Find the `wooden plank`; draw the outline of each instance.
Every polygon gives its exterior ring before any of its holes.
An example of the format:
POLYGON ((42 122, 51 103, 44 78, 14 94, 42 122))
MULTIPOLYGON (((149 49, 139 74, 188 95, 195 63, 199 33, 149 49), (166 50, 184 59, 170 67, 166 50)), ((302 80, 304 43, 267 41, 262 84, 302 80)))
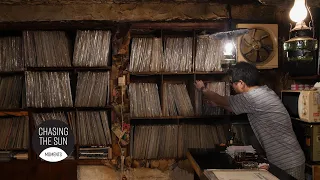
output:
POLYGON ((42 162, 20 161, 12 161, 10 162, 0 163, 0 167, 1 179, 20 180, 44 180, 42 179, 49 180, 77 180, 77 166, 76 162, 60 162, 54 163, 42 162))
POLYGON ((320 178, 320 165, 313 165, 312 168, 313 173, 312 171, 313 174, 313 180, 319 180, 320 178))
POLYGON ((226 75, 227 73, 228 72, 218 71, 213 71, 209 72, 130 72, 130 75, 136 76, 143 75, 195 75, 193 74, 198 75, 226 75))
POLYGON ((140 23, 133 23, 131 27, 133 29, 161 29, 180 30, 184 30, 203 29, 207 29, 226 30, 227 28, 227 21, 219 20, 221 21, 209 22, 160 22, 140 23))
POLYGON ((76 164, 81 165, 103 165, 108 164, 106 163, 110 160, 96 159, 80 159, 75 161, 78 163, 76 164))
POLYGON ((5 112, 0 112, 0 116, 28 116, 28 112, 26 111, 18 111, 14 112, 10 111, 3 111, 5 112))
POLYGON ((224 118, 228 116, 231 116, 229 115, 215 115, 211 116, 170 116, 154 117, 133 117, 130 119, 138 119, 136 120, 143 119, 207 119, 220 118, 224 118))
POLYGON ((320 78, 320 75, 316 75, 312 76, 295 76, 289 77, 289 79, 294 80, 316 80, 320 78))
POLYGON ((201 177, 203 173, 201 169, 195 160, 192 156, 190 152, 188 151, 186 155, 191 164, 192 168, 193 168, 199 177, 201 177))

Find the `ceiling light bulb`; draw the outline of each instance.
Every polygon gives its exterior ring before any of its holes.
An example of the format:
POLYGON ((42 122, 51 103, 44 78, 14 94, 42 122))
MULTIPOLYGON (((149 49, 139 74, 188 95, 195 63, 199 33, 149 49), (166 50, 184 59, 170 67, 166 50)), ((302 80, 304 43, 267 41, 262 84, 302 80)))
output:
POLYGON ((225 45, 224 50, 224 55, 232 55, 233 50, 234 48, 232 43, 231 42, 227 42, 225 45))
POLYGON ((307 9, 305 4, 305 0, 295 0, 294 4, 291 10, 290 11, 289 15, 291 20, 298 23, 302 22, 307 16, 307 9))

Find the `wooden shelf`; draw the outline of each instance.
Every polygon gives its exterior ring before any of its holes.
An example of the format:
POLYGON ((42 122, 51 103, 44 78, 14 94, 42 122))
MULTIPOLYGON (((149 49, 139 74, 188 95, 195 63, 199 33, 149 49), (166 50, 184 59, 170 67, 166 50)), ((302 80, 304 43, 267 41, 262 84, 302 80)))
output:
POLYGON ((27 116, 29 112, 39 112, 46 111, 44 112, 59 111, 98 111, 109 110, 113 108, 113 106, 109 105, 108 105, 104 107, 60 107, 46 108, 48 107, 40 108, 33 108, 33 107, 17 109, 0 109, 0 116, 27 116))
POLYGON ((222 19, 220 20, 213 21, 211 22, 185 22, 181 23, 177 22, 145 22, 133 23, 131 29, 140 29, 138 30, 145 29, 158 29, 177 30, 187 30, 206 29, 225 30, 227 29, 227 21, 222 19))
POLYGON ((1 149, 0 147, 0 151, 28 151, 28 149, 18 148, 13 148, 1 149))
POLYGON ((228 114, 224 114, 222 115, 218 115, 202 116, 169 116, 153 117, 131 117, 131 119, 138 119, 136 120, 143 119, 206 119, 217 118, 221 118, 230 117, 232 119, 236 119, 247 120, 246 115, 242 115, 228 114))
POLYGON ((136 76, 141 75, 184 75, 188 74, 192 75, 194 73, 190 72, 175 72, 177 73, 173 72, 133 72, 131 73, 130 71, 130 75, 138 75, 136 76))
POLYGON ((78 165, 102 165, 106 164, 107 161, 111 161, 108 159, 80 159, 76 160, 73 161, 76 161, 78 165))
POLYGON ((24 73, 24 71, 22 70, 20 71, 12 71, 0 72, 0 75, 23 75, 24 73))
POLYGON ((104 107, 48 107, 38 108, 30 107, 26 109, 29 111, 72 111, 76 110, 83 111, 91 111, 106 110, 111 109, 114 107, 110 105, 108 105, 104 107))
POLYGON ((151 119, 149 120, 154 119, 205 119, 220 118, 224 118, 229 116, 231 115, 215 115, 213 116, 170 116, 154 117, 133 117, 130 119, 135 120, 142 120, 151 119))
POLYGON ((151 75, 226 75, 227 73, 228 72, 217 71, 215 72, 130 72, 130 75, 136 76, 151 75))
POLYGON ((41 71, 39 72, 44 71, 107 71, 111 70, 111 66, 107 66, 105 67, 27 67, 27 71, 41 71))
POLYGON ((320 78, 320 75, 315 75, 313 76, 301 76, 291 77, 290 75, 289 79, 294 80, 316 80, 320 78))
POLYGON ((27 67, 27 71, 41 71, 39 72, 44 71, 72 71, 75 69, 72 67, 27 67))
POLYGON ((26 108, 28 109, 26 110, 34 112, 45 111, 70 111, 75 110, 75 107, 54 107, 50 108, 50 107, 37 108, 33 107, 26 108))
POLYGON ((153 160, 157 160, 155 161, 164 160, 172 160, 173 159, 177 161, 184 160, 188 159, 185 157, 186 158, 182 157, 179 158, 175 157, 170 158, 166 157, 168 158, 153 158, 143 159, 139 159, 135 158, 131 160, 135 160, 138 161, 153 160))
MULTIPOLYGON (((105 165, 107 161, 111 161, 108 159, 67 159, 63 160, 59 162, 56 163, 76 163, 78 165, 105 165)), ((37 160, 38 162, 43 163, 51 163, 49 162, 43 161, 41 160, 37 160)))
POLYGON ((112 144, 103 145, 91 144, 81 145, 77 144, 77 146, 80 148, 78 149, 83 148, 91 148, 89 147, 96 148, 111 148, 112 144))
POLYGON ((77 71, 107 71, 111 70, 112 67, 111 66, 108 66, 104 67, 75 67, 73 68, 77 71))
POLYGON ((291 117, 291 119, 296 121, 297 122, 303 123, 306 124, 312 124, 310 125, 315 124, 320 124, 320 122, 307 122, 302 120, 298 118, 291 117))
POLYGON ((26 116, 28 115, 28 111, 27 111, 23 109, 10 109, 6 110, 0 110, 0 116, 26 116))
POLYGON ((19 112, 26 111, 25 108, 19 108, 15 109, 0 109, 0 112, 19 112))
POLYGON ((193 74, 204 75, 208 75, 206 74, 210 75, 208 74, 217 75, 227 75, 227 72, 221 71, 214 71, 210 72, 196 72, 193 74))
POLYGON ((224 124, 228 123, 233 124, 245 124, 245 125, 249 124, 249 122, 246 116, 229 114, 230 115, 227 114, 223 115, 203 116, 197 116, 185 117, 181 116, 169 117, 149 117, 131 118, 131 123, 136 125, 141 124, 182 124, 180 123, 187 124, 202 124, 200 123, 209 124, 217 124, 215 123, 224 124))
POLYGON ((111 109, 114 107, 110 105, 107 106, 103 107, 75 107, 76 110, 83 111, 91 111, 106 110, 111 109))

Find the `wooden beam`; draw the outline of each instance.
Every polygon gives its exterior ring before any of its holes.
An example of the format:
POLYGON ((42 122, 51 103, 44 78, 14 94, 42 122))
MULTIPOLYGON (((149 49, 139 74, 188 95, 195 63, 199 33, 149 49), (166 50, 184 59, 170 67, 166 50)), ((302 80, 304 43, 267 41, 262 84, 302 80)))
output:
MULTIPOLYGON (((259 0, 262 4, 270 6, 286 7, 290 7, 291 8, 293 6, 294 2, 294 0, 285 0, 281 1, 277 0, 259 0)), ((308 6, 310 7, 317 8, 315 7, 320 7, 320 0, 308 0, 307 3, 308 6)))
MULTIPOLYGON (((44 0, 0 0, 0 4, 11 5, 19 5, 23 4, 36 5, 50 4, 57 5, 78 4, 95 4, 116 3, 138 3, 142 1, 136 0, 44 0)), ((233 5, 246 4, 259 3, 259 1, 257 0, 210 0, 210 3, 214 3, 229 4, 233 5)), ((173 0, 170 2, 175 3, 186 3, 195 2, 192 0, 183 0, 185 1, 177 0, 173 0)), ((168 0, 152 0, 153 3, 164 3, 168 2, 168 0)), ((208 2, 208 0, 198 0, 196 1, 200 3, 204 2, 208 2)))
POLYGON ((161 21, 184 20, 191 20, 195 19, 200 20, 214 20, 223 18, 227 18, 226 5, 211 3, 155 3, 144 3, 131 3, 117 4, 113 3, 95 4, 78 4, 56 5, 0 5, 0 22, 24 22, 29 21, 33 22, 38 21, 76 21, 87 20, 110 21, 116 21, 120 22, 131 21, 129 22, 138 21, 161 21))
POLYGON ((133 29, 168 29, 173 30, 171 29, 184 30, 203 29, 207 29, 226 30, 227 28, 227 22, 225 21, 213 21, 211 22, 183 22, 161 22, 141 23, 133 23, 131 27, 133 29))

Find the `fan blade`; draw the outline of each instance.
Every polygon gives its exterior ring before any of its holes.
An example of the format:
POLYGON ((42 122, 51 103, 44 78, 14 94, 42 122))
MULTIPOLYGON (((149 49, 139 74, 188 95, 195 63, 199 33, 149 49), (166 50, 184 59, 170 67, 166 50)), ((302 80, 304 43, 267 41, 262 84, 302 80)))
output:
POLYGON ((273 50, 273 48, 267 45, 262 45, 261 48, 266 50, 268 53, 269 55, 273 50))
POLYGON ((249 54, 248 52, 246 56, 245 56, 248 61, 255 63, 257 59, 257 51, 253 49, 252 49, 249 54))
POLYGON ((270 36, 271 35, 267 34, 262 36, 261 35, 260 41, 270 36))
POLYGON ((253 37, 253 40, 256 32, 256 29, 253 29, 252 39, 253 37))
POLYGON ((243 54, 246 58, 247 57, 251 54, 253 53, 254 49, 251 49, 251 50, 243 54))
POLYGON ((252 44, 247 41, 246 38, 243 38, 244 41, 247 46, 252 46, 252 44))
POLYGON ((259 51, 261 62, 263 62, 267 60, 269 56, 269 52, 267 51, 265 50, 267 49, 261 48, 259 51))
POLYGON ((255 51, 257 52, 256 62, 261 62, 260 51, 259 50, 255 51))

